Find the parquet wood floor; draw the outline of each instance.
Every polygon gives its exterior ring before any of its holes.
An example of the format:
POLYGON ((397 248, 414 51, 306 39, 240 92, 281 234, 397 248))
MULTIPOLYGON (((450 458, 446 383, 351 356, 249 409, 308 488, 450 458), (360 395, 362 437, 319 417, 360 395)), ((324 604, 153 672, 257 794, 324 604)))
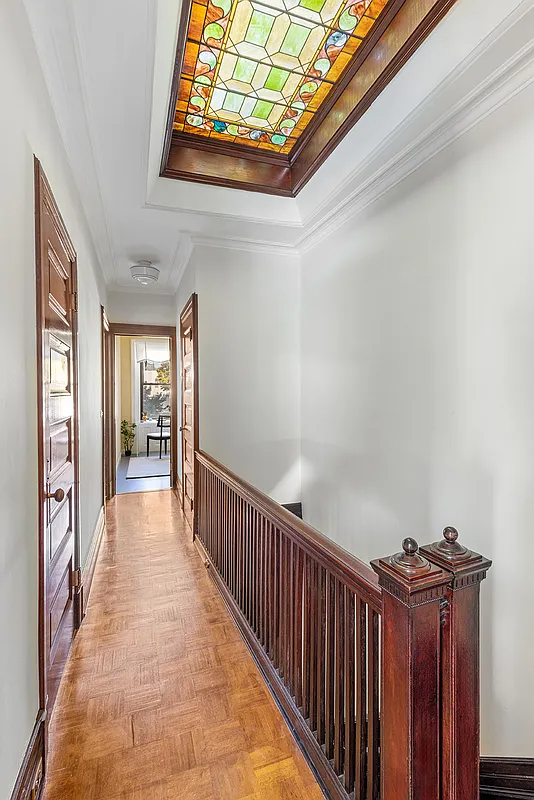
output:
POLYGON ((43 800, 279 800, 318 800, 323 796, 265 685, 224 604, 200 560, 174 494, 170 491, 119 495, 109 504, 106 533, 95 574, 88 613, 72 647, 50 725, 49 771, 43 800))

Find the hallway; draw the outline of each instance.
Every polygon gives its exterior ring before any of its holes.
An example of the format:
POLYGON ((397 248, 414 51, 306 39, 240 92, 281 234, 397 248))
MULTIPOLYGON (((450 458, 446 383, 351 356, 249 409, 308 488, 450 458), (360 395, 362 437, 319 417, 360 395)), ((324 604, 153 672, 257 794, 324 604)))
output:
POLYGON ((178 800, 251 800, 284 798, 318 800, 322 795, 219 595, 201 562, 173 491, 118 495, 108 506, 107 529, 96 570, 88 612, 72 647, 50 726, 49 772, 43 800, 178 800))

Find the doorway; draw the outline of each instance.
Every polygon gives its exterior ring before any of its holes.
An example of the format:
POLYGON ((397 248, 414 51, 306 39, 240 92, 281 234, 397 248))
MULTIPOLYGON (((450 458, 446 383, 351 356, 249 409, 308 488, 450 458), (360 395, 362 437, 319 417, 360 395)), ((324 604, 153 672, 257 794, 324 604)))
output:
MULTIPOLYGON (((110 323, 108 349, 108 400, 104 405, 104 446, 108 440, 110 445, 105 451, 106 464, 105 473, 111 476, 110 495, 175 488, 177 479, 176 360, 176 329, 169 326, 150 326, 110 323)), ((103 368, 102 380, 106 384, 106 373, 103 368)))
POLYGON ((74 633, 80 622, 79 539, 79 460, 77 265, 76 253, 40 163, 35 159, 36 279, 37 387, 38 429, 39 553, 39 680, 41 709, 50 717, 74 633))

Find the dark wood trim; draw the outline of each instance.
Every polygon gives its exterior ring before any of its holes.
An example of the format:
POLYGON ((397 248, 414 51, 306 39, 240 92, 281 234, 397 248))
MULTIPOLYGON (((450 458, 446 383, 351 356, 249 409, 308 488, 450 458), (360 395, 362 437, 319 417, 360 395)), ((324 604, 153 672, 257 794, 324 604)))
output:
POLYGON ((183 132, 174 132, 173 126, 190 10, 192 0, 187 0, 183 4, 160 176, 284 196, 295 197, 454 4, 455 0, 391 0, 367 38, 358 50, 338 84, 334 87, 290 153, 280 154, 183 132), (371 79, 368 90, 362 95, 358 92, 364 70, 371 79), (389 47, 394 51, 391 60, 387 62, 389 47), (389 28, 395 30, 388 41, 389 28), (403 45, 396 51, 399 40, 403 45))
POLYGON ((480 794, 481 800, 534 800, 534 758, 523 759, 492 757, 482 757, 480 765, 480 794))
POLYGON ((296 502, 294 503, 280 504, 285 508, 299 518, 302 519, 302 502, 296 502))
MULTIPOLYGON (((192 318, 193 336, 192 340, 193 360, 193 423, 194 427, 193 436, 194 455, 193 492, 194 501, 193 512, 193 539, 195 538, 198 524, 198 500, 197 496, 198 480, 198 465, 195 455, 199 449, 199 386, 198 365, 199 361, 198 344, 198 293, 193 293, 185 305, 180 315, 180 329, 179 368, 181 384, 180 389, 180 398, 182 398, 183 390, 181 359, 182 348, 181 344, 183 332, 183 320, 192 312, 192 318)), ((183 471, 183 442, 181 442, 181 465, 183 471)), ((184 502, 183 485, 182 483, 181 504, 183 510, 184 502)))
POLYGON ((41 797, 44 784, 45 766, 45 713, 42 709, 38 714, 36 722, 22 762, 20 770, 11 795, 11 800, 37 800, 41 797), (31 791, 37 788, 37 792, 33 795, 31 791))
POLYGON ((96 565, 106 525, 105 510, 104 505, 100 511, 87 557, 81 573, 81 587, 80 591, 81 599, 81 615, 82 621, 85 616, 93 580, 96 565))
POLYGON ((247 621, 221 577, 199 538, 195 537, 195 543, 210 576, 216 585, 227 606, 273 697, 285 719, 297 744, 300 748, 326 797, 332 800, 347 800, 347 796, 339 780, 334 774, 328 759, 296 707, 294 701, 280 679, 277 671, 251 629, 247 621))
MULTIPOLYGON (((41 207, 45 206, 62 238, 62 243, 72 264, 72 291, 78 296, 77 255, 39 159, 34 154, 35 236, 36 302, 37 405, 38 499, 38 647, 39 705, 44 711, 44 750, 46 759, 48 740, 48 701, 46 640, 47 636, 46 601, 45 548, 46 524, 43 499, 46 489, 46 481, 44 469, 45 453, 44 441, 45 433, 45 419, 43 381, 44 369, 43 332, 46 323, 41 276, 42 271, 41 254, 41 207)), ((77 304, 72 316, 73 388, 73 439, 74 499, 73 503, 74 551, 74 569, 80 569, 80 528, 79 401, 78 315, 77 304)), ((80 592, 75 589, 73 600, 74 624, 76 630, 81 621, 80 592)))
POLYGON ((113 445, 113 455, 111 468, 113 479, 113 495, 116 490, 116 433, 115 384, 116 379, 115 370, 115 340, 117 336, 140 337, 168 337, 170 342, 171 386, 170 394, 171 398, 171 488, 176 487, 177 471, 177 440, 177 406, 178 394, 177 389, 178 385, 177 362, 176 356, 177 350, 176 326, 148 325, 110 322, 110 329, 113 345, 113 356, 111 366, 111 385, 113 389, 113 423, 112 427, 113 445))

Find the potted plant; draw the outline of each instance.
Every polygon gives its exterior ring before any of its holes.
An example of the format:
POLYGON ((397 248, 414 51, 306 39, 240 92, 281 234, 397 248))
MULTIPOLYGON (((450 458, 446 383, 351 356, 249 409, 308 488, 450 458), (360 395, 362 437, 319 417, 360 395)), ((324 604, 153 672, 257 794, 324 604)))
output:
POLYGON ((131 448, 135 439, 136 423, 130 422, 124 418, 121 422, 121 428, 120 428, 123 447, 125 452, 125 456, 131 456, 131 448))

